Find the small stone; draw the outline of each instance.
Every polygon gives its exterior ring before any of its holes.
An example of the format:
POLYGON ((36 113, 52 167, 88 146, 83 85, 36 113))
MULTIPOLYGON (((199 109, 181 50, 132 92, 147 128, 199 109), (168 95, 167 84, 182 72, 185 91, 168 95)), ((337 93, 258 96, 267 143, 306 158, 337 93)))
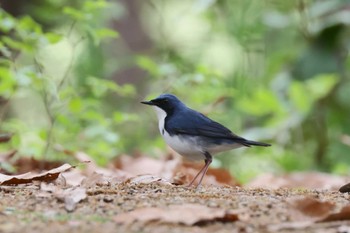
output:
POLYGON ((103 199, 104 202, 109 203, 113 202, 114 198, 109 196, 105 196, 103 199))

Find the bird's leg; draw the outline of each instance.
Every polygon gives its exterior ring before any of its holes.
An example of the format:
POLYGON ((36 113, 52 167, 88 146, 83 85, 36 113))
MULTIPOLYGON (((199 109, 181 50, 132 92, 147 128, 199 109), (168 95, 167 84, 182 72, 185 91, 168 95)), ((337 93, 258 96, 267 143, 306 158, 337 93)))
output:
POLYGON ((201 183, 205 175, 206 174, 210 164, 211 164, 212 160, 212 157, 209 152, 205 152, 204 154, 206 158, 205 159, 205 164, 204 166, 198 173, 190 183, 188 186, 190 187, 198 177, 202 172, 202 175, 199 182, 196 187, 197 188, 201 183))
POLYGON ((207 160, 205 160, 205 164, 193 179, 188 186, 188 187, 192 186, 194 182, 198 177, 204 170, 207 164, 207 160))
POLYGON ((205 161, 204 171, 203 172, 199 182, 196 188, 199 186, 200 186, 201 183, 203 179, 206 174, 210 164, 212 163, 212 157, 210 153, 209 152, 205 152, 205 154, 204 154, 206 158, 205 161))

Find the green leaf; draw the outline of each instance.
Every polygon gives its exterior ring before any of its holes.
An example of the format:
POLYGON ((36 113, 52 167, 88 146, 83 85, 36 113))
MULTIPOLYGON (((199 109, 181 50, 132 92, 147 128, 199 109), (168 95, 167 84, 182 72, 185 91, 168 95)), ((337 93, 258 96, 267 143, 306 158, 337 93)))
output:
POLYGON ((306 81, 293 81, 290 86, 289 91, 289 95, 292 102, 297 109, 304 114, 308 113, 311 109, 315 101, 324 97, 330 92, 339 80, 338 76, 331 74, 322 74, 310 79, 306 81))
POLYGON ((11 54, 12 54, 11 50, 0 41, 0 51, 4 57, 9 58, 11 58, 11 54))
POLYGON ((20 33, 33 34, 42 34, 42 30, 40 25, 33 20, 30 16, 24 16, 19 20, 17 26, 16 24, 18 32, 20 33))
POLYGON ((326 96, 334 87, 339 81, 339 77, 335 74, 321 74, 323 75, 318 75, 306 81, 307 89, 308 87, 308 93, 312 94, 315 99, 319 99, 326 96))
POLYGON ((121 86, 118 85, 117 87, 119 87, 115 90, 114 91, 118 94, 122 96, 132 96, 136 93, 135 86, 134 86, 130 84, 125 84, 121 86))
POLYGON ((259 89, 254 92, 254 95, 249 98, 240 98, 237 103, 239 108, 243 111, 257 116, 261 116, 266 114, 279 112, 281 111, 281 107, 279 102, 277 98, 274 94, 274 93, 269 90, 265 89, 259 89))
POLYGON ((103 0, 92 0, 88 1, 85 1, 84 5, 83 6, 83 11, 87 12, 91 12, 98 9, 103 9, 107 7, 107 2, 103 0))
POLYGON ((63 12, 63 13, 67 15, 73 19, 79 21, 84 20, 85 18, 84 13, 76 9, 69 7, 64 7, 63 12))
POLYGON ((114 122, 118 124, 123 123, 127 121, 137 121, 138 117, 136 114, 131 114, 123 112, 114 112, 113 114, 113 118, 114 122))
POLYGON ((16 24, 16 20, 14 18, 7 15, 8 16, 3 16, 5 17, 0 20, 0 30, 6 33, 7 33, 13 29, 15 28, 16 24))
POLYGON ((118 32, 115 31, 111 29, 105 28, 101 28, 103 29, 99 29, 95 30, 95 32, 98 38, 101 40, 105 38, 117 38, 119 36, 118 32))
POLYGON ((62 40, 63 37, 61 37, 63 36, 55 33, 48 32, 50 33, 46 33, 45 35, 46 39, 50 42, 48 43, 54 44, 62 40))
POLYGON ((89 77, 87 82, 91 89, 95 97, 101 97, 105 95, 109 91, 113 91, 118 93, 122 92, 123 88, 120 88, 115 82, 108 80, 101 79, 93 77, 89 77))
POLYGON ((11 96, 15 90, 17 84, 14 78, 12 73, 9 69, 4 67, 0 67, 0 84, 1 82, 0 89, 0 96, 2 96, 6 98, 11 96))
POLYGON ((1 39, 4 43, 4 44, 10 48, 17 50, 23 50, 21 49, 26 50, 28 48, 24 43, 17 41, 7 36, 3 36, 1 39))
POLYGON ((290 85, 289 90, 289 97, 295 108, 300 112, 304 114, 308 113, 311 109, 313 103, 315 99, 310 93, 308 93, 306 86, 301 82, 297 81, 293 81, 290 85))
POLYGON ((105 121, 105 119, 103 115, 95 110, 89 110, 84 112, 83 119, 97 123, 95 122, 98 122, 100 124, 105 121))
POLYGON ((146 56, 139 56, 137 57, 136 58, 136 62, 139 67, 147 71, 154 76, 158 76, 159 75, 159 71, 158 66, 155 62, 148 57, 146 56))
POLYGON ((39 137, 43 140, 47 140, 47 138, 48 134, 46 129, 39 130, 39 134, 38 132, 39 137))
POLYGON ((78 98, 75 98, 70 101, 68 106, 70 111, 74 113, 78 113, 82 111, 83 103, 82 104, 82 99, 78 98))

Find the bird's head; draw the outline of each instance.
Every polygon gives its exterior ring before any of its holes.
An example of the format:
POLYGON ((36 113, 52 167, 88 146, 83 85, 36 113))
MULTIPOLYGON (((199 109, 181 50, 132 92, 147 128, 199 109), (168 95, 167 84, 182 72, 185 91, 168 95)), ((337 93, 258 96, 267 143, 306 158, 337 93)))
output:
POLYGON ((156 98, 149 101, 142 101, 141 103, 152 106, 157 107, 163 110, 168 114, 175 110, 176 109, 184 105, 175 95, 169 94, 162 94, 156 98))

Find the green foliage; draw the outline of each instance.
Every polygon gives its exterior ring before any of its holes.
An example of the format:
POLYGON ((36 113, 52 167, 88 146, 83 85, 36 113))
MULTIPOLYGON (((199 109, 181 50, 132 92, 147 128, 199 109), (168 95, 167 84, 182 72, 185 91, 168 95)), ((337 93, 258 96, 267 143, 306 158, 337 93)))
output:
MULTIPOLYGON (((214 165, 227 167, 244 182, 260 173, 315 169, 344 173, 348 172, 347 146, 339 140, 344 135, 350 135, 349 72, 350 62, 347 54, 349 23, 346 17, 349 1, 272 1, 236 0, 210 1, 200 0, 188 1, 140 2, 136 9, 130 9, 131 5, 102 0, 73 1, 69 4, 62 0, 46 11, 15 17, 0 9, 0 76, 1 80, 0 94, 7 102, 0 112, 1 130, 16 133, 8 147, 20 149, 21 155, 33 155, 37 157, 59 158, 62 153, 56 147, 72 150, 83 150, 95 158, 98 163, 104 164, 117 154, 141 151, 152 156, 163 154, 165 145, 159 135, 154 114, 147 108, 138 104, 140 100, 154 97, 164 92, 173 92, 191 107, 197 109, 227 126, 239 135, 256 140, 271 142, 272 148, 238 150, 216 157, 214 165), (122 28, 128 28, 120 40, 118 32, 105 26, 118 21, 120 16, 124 16, 122 28), (29 15, 36 15, 35 19, 48 19, 47 11, 51 13, 53 19, 62 18, 55 23, 38 22, 29 15)), ((44 9, 49 2, 45 1, 39 9, 44 9)))
MULTIPOLYGON (((120 137, 116 130, 117 126, 127 121, 133 121, 135 116, 128 114, 123 115, 122 111, 115 112, 115 119, 106 117, 102 102, 109 95, 113 94, 125 97, 135 95, 134 87, 130 85, 121 86, 111 81, 98 77, 88 77, 84 86, 80 86, 73 79, 73 69, 75 62, 76 52, 75 47, 82 44, 82 40, 72 38, 72 33, 80 33, 82 37, 91 36, 96 46, 101 43, 107 38, 116 38, 118 33, 113 30, 103 27, 94 19, 109 7, 109 3, 105 1, 84 1, 81 9, 69 7, 63 7, 63 13, 72 19, 67 26, 68 31, 56 30, 44 31, 41 26, 29 16, 24 16, 20 18, 16 18, 1 10, 0 15, 0 29, 3 34, 0 40, 0 51, 5 56, 1 59, 0 74, 1 79, 0 96, 11 103, 16 113, 22 108, 30 107, 16 102, 23 98, 31 99, 35 103, 33 111, 26 109, 27 112, 33 112, 28 116, 22 117, 8 113, 6 119, 2 119, 1 129, 15 134, 9 146, 18 149, 21 155, 30 155, 40 158, 57 159, 60 152, 54 150, 58 144, 67 150, 83 150, 95 157, 98 162, 103 164, 118 153, 121 149, 118 145, 120 137), (69 62, 61 69, 59 74, 53 74, 49 72, 53 64, 47 63, 43 54, 44 49, 54 49, 56 45, 61 45, 66 43, 64 49, 69 52, 69 46, 71 46, 71 52, 69 62)), ((9 111, 5 107, 2 111, 9 111)))

